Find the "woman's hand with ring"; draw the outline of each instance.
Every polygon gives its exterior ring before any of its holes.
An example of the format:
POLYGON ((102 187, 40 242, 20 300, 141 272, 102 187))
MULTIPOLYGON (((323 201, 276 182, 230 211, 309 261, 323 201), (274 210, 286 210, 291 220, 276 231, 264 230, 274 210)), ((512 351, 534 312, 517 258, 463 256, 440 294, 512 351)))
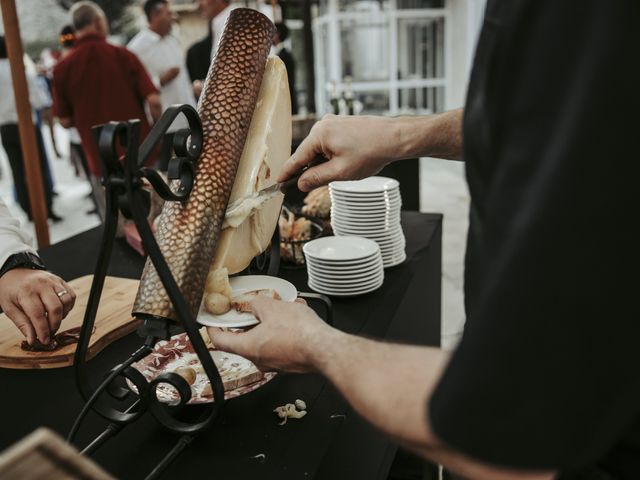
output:
POLYGON ((73 307, 75 302, 76 296, 72 288, 59 277, 46 271, 17 268, 4 273, 0 279, 0 307, 24 335, 31 346, 37 338, 42 344, 48 344, 59 328, 62 321, 73 307))

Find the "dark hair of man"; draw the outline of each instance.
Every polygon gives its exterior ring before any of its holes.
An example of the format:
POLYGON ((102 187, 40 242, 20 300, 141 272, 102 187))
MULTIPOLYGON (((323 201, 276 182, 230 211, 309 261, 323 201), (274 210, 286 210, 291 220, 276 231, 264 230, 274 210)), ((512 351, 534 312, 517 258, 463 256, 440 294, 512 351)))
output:
POLYGON ((65 25, 62 29, 59 36, 59 42, 62 46, 66 48, 72 48, 75 42, 75 31, 71 25, 65 25))
POLYGON ((148 0, 144 3, 143 8, 148 22, 151 22, 151 18, 153 14, 157 9, 163 5, 167 5, 169 1, 165 0, 148 0))
POLYGON ((7 52, 5 40, 5 37, 1 35, 0 36, 0 59, 5 59, 8 57, 7 52))
POLYGON ((279 22, 275 24, 280 41, 283 42, 288 38, 289 34, 289 30, 285 23, 281 22, 279 22))
POLYGON ((82 1, 73 5, 71 11, 71 15, 73 27, 76 31, 80 31, 92 24, 95 20, 102 12, 101 8, 93 2, 89 1, 82 1))

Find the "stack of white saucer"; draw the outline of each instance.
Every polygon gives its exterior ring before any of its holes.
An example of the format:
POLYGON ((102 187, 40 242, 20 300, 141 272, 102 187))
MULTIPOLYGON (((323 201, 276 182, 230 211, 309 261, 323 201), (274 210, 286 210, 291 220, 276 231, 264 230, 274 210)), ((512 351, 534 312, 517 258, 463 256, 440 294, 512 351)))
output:
POLYGON ((398 181, 384 177, 373 176, 359 181, 338 181, 329 183, 332 203, 332 210, 331 215, 333 232, 339 236, 360 236, 373 240, 378 243, 385 268, 394 266, 403 262, 406 258, 405 248, 406 242, 400 222, 401 199, 398 181))
POLYGON ((351 296, 364 294, 375 290, 381 286, 384 280, 383 264, 378 243, 361 237, 332 236, 317 239, 307 242, 303 247, 307 269, 309 287, 317 292, 334 296, 351 296))

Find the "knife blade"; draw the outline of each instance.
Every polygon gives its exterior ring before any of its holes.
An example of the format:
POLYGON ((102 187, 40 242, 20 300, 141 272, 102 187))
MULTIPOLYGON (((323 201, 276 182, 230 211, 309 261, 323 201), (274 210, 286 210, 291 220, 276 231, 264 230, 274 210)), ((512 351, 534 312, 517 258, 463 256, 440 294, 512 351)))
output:
POLYGON ((308 169, 327 161, 326 157, 318 156, 301 170, 285 181, 276 183, 268 187, 262 189, 255 193, 245 197, 240 198, 230 203, 227 207, 225 217, 228 218, 234 216, 240 211, 246 209, 253 209, 257 208, 265 202, 276 196, 291 187, 296 185, 299 179, 308 169), (251 204, 247 205, 249 200, 251 204))

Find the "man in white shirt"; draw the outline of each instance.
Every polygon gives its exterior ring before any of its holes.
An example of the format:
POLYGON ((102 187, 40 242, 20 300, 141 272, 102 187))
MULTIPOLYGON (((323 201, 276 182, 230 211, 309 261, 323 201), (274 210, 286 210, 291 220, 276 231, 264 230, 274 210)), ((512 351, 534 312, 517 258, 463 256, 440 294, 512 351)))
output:
POLYGON ((187 52, 187 67, 194 89, 196 96, 199 96, 202 87, 202 83, 206 77, 212 59, 215 54, 227 20, 234 7, 231 4, 231 0, 198 0, 198 5, 201 13, 209 22, 209 32, 208 36, 192 45, 187 52))
MULTIPOLYGON (((0 136, 10 164, 18 203, 26 214, 31 218, 30 200, 28 194, 22 149, 19 132, 18 118, 10 67, 4 37, 0 35, 0 136)), ((51 101, 48 95, 38 83, 35 67, 29 69, 29 62, 25 56, 25 73, 28 84, 31 107, 36 110, 51 106, 51 101)), ((51 220, 58 221, 63 220, 52 211, 52 197, 53 193, 51 183, 46 181, 46 173, 49 169, 42 135, 36 127, 35 136, 38 149, 40 165, 43 175, 43 187, 48 215, 51 220)), ((36 123, 35 111, 33 114, 34 126, 36 123)))
MULTIPOLYGON (((145 67, 156 87, 160 90, 161 102, 164 108, 174 104, 187 104, 195 106, 195 99, 192 88, 186 72, 184 55, 176 38, 170 34, 175 18, 169 0, 147 0, 143 6, 148 22, 148 27, 139 32, 130 42, 127 47, 136 54, 145 67)), ((172 152, 173 134, 179 129, 188 127, 185 118, 179 117, 173 124, 164 139, 158 165, 161 170, 166 170, 168 161, 172 152)))
POLYGON ((31 346, 38 340, 41 344, 48 344, 58 329, 62 321, 74 305, 76 296, 72 288, 59 277, 47 271, 33 248, 31 239, 19 226, 19 221, 12 217, 4 202, 0 198, 0 308, 15 324, 24 335, 31 346))

